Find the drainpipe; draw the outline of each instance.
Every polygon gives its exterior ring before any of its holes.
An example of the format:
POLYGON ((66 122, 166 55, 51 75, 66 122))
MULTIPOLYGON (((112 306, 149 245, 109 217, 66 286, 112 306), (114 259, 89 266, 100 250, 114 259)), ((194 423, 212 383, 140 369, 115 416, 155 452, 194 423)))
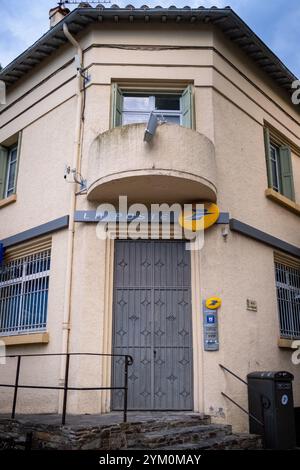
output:
MULTIPOLYGON (((73 269, 74 247, 74 236, 75 228, 74 215, 76 207, 76 194, 77 184, 72 184, 70 203, 68 234, 66 268, 65 294, 64 301, 63 325, 62 336, 62 353, 69 353, 69 344, 71 313, 72 267, 73 269)), ((66 37, 77 50, 77 58, 75 55, 75 65, 77 62, 76 94, 77 100, 75 134, 73 154, 72 169, 77 169, 78 171, 80 166, 81 148, 82 116, 83 97, 81 92, 82 84, 82 78, 81 73, 83 65, 83 51, 79 44, 71 34, 66 23, 63 23, 63 31, 66 37)), ((66 357, 62 356, 60 372, 60 380, 61 386, 64 382, 66 361, 66 357)), ((60 397, 60 407, 62 406, 60 397)))

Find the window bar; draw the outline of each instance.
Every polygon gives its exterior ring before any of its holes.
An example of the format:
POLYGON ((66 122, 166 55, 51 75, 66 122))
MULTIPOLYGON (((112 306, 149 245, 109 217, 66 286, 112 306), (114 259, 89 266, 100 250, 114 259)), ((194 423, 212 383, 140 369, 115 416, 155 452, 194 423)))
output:
POLYGON ((276 263, 276 280, 278 304, 280 327, 280 332, 283 337, 291 338, 291 339, 300 337, 300 298, 296 298, 300 295, 300 270, 292 267, 283 265, 279 263, 276 263))
POLYGON ((289 285, 288 296, 289 308, 290 316, 289 314, 290 322, 290 334, 292 338, 294 332, 295 333, 296 333, 296 329, 294 321, 294 305, 292 295, 292 289, 291 280, 290 267, 287 273, 288 287, 289 285))
POLYGON ((18 333, 44 329, 46 326, 46 321, 51 250, 46 251, 9 262, 0 269, 0 306, 1 310, 0 321, 0 334, 14 334, 18 333))
POLYGON ((30 303, 28 311, 28 316, 26 324, 26 328, 29 329, 31 324, 33 329, 37 327, 36 323, 37 309, 37 301, 36 294, 38 290, 39 277, 33 277, 34 273, 40 272, 40 264, 41 256, 37 257, 32 255, 30 262, 31 269, 30 276, 28 283, 30 295, 30 303))
MULTIPOLYGON (((40 277, 37 277, 32 279, 30 287, 31 297, 31 304, 29 312, 28 325, 28 329, 31 325, 33 329, 34 328, 38 328, 38 314, 39 304, 38 293, 39 289, 40 277)), ((41 272, 41 260, 42 256, 39 256, 37 260, 32 259, 32 273, 41 272), (34 261, 37 261, 37 269, 35 268, 34 261)))
POLYGON ((12 298, 14 290, 14 285, 9 283, 8 283, 6 288, 4 288, 4 293, 6 294, 4 310, 5 311, 4 315, 4 319, 3 323, 4 331, 10 331, 9 317, 10 311, 14 309, 14 304, 12 300, 12 298))
MULTIPOLYGON (((39 328, 43 328, 43 323, 42 321, 43 317, 44 305, 45 293, 43 287, 45 279, 44 275, 43 277, 40 278, 39 283, 39 289, 38 298, 39 308, 38 310, 39 314, 37 318, 37 322, 39 326, 39 328)), ((45 267, 46 251, 43 255, 42 262, 41 271, 45 272, 45 267)))
MULTIPOLYGON (((37 315, 35 321, 37 325, 38 328, 43 328, 42 321, 44 305, 44 298, 43 283, 45 278, 44 277, 44 276, 39 278, 38 283, 36 298, 37 310, 37 315)), ((42 256, 40 271, 43 272, 45 271, 45 253, 43 253, 43 258, 42 256)))

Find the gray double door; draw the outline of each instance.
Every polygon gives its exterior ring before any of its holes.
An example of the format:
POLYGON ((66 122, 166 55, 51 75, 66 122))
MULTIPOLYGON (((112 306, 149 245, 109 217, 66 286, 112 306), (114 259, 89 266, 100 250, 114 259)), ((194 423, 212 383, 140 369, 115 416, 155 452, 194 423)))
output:
MULTIPOLYGON (((132 410, 189 410, 193 409, 192 358, 191 282, 190 252, 185 249, 185 243, 181 241, 142 240, 136 241, 124 241, 118 240, 115 245, 113 336, 113 354, 130 354, 135 361, 129 370, 128 408, 132 410)), ((112 377, 114 387, 124 386, 124 361, 122 357, 113 359, 112 377)), ((112 409, 118 410, 123 408, 123 391, 117 390, 112 393, 112 409)))

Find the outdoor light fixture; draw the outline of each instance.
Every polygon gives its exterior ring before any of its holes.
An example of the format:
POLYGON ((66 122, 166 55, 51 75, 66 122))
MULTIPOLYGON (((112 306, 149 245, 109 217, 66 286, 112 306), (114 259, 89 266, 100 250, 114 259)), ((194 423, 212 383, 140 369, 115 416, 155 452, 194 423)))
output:
POLYGON ((144 135, 144 141, 149 143, 152 139, 155 133, 157 127, 159 123, 157 116, 152 112, 151 111, 150 115, 144 135))

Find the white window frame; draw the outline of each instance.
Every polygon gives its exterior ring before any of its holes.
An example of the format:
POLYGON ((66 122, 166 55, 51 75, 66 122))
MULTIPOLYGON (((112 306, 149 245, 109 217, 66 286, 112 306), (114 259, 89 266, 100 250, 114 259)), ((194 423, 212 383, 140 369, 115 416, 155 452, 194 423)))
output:
POLYGON ((271 142, 270 145, 270 159, 272 164, 273 162, 275 166, 276 176, 276 182, 272 176, 273 185, 272 189, 273 189, 278 192, 281 193, 282 189, 281 176, 279 161, 280 158, 279 147, 275 145, 271 142), (274 158, 273 151, 275 155, 275 157, 274 158))
POLYGON ((6 198, 16 193, 16 179, 18 160, 18 145, 15 145, 9 149, 8 154, 7 167, 6 176, 5 197, 6 198), (13 186, 9 188, 9 182, 13 164, 15 164, 15 172, 13 182, 13 186))
MULTIPOLYGON (((185 86, 171 87, 166 87, 161 86, 157 87, 139 86, 130 86, 120 83, 112 82, 110 127, 112 129, 123 125, 123 100, 124 94, 128 94, 134 96, 141 94, 148 96, 169 95, 178 96, 180 100, 180 110, 154 110, 157 115, 165 114, 165 117, 173 115, 177 116, 180 115, 180 123, 176 124, 191 129, 195 129, 193 85, 189 84, 185 86)), ((146 115, 148 111, 140 111, 140 113, 146 115)), ((145 115, 144 124, 148 120, 145 115)), ((136 123, 132 122, 128 125, 136 123)), ((138 111, 135 111, 136 115, 138 111)), ((148 113, 150 116, 150 111, 148 113)))
POLYGON ((280 337, 288 339, 300 339, 300 267, 294 267, 282 262, 275 261, 277 300, 280 328, 280 337))
POLYGON ((182 112, 181 107, 177 110, 155 110, 155 97, 161 95, 165 96, 169 94, 171 96, 178 96, 180 104, 180 99, 183 93, 156 91, 149 91, 145 90, 140 92, 134 91, 124 91, 124 97, 128 96, 137 97, 140 95, 145 95, 149 97, 151 105, 151 109, 147 110, 130 110, 122 109, 122 125, 124 125, 124 114, 133 115, 147 115, 146 121, 135 121, 138 122, 147 122, 151 113, 151 112, 157 116, 161 116, 163 118, 167 118, 168 116, 172 116, 179 117, 179 124, 182 125, 182 112))
POLYGON ((46 331, 47 321, 49 284, 51 255, 51 248, 37 253, 25 256, 21 258, 3 263, 0 269, 0 337, 5 336, 35 332, 46 331), (45 265, 50 266, 45 271, 45 265), (16 275, 12 275, 15 271, 16 275))

